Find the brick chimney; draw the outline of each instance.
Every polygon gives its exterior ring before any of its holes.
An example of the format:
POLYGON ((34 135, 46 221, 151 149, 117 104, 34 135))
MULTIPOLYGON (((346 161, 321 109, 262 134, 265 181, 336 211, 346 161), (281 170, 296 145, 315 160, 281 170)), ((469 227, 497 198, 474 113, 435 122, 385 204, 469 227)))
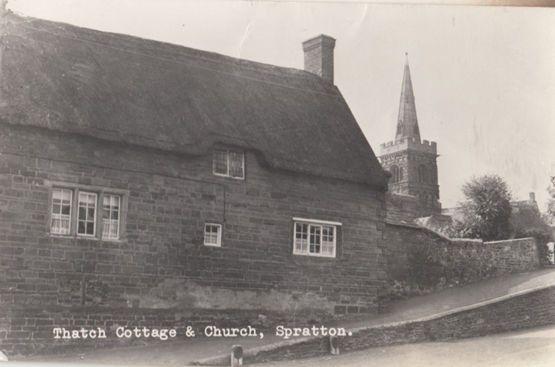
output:
POLYGON ((323 34, 303 42, 304 60, 304 70, 313 73, 330 82, 333 83, 334 79, 334 53, 335 39, 323 34))
POLYGON ((534 192, 530 192, 529 195, 529 200, 531 203, 535 203, 536 201, 535 194, 534 192))

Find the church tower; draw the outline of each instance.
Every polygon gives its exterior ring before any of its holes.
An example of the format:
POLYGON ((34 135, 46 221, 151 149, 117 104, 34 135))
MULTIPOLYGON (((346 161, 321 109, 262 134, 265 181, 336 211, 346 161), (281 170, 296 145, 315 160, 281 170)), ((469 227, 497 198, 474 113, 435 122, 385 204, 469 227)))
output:
POLYGON ((381 145, 380 160, 384 168, 392 174, 389 183, 389 192, 416 197, 419 204, 418 216, 428 216, 441 213, 441 205, 439 201, 439 193, 437 159, 437 143, 425 140, 421 141, 420 133, 416 111, 415 100, 407 56, 402 84, 395 140, 381 145))

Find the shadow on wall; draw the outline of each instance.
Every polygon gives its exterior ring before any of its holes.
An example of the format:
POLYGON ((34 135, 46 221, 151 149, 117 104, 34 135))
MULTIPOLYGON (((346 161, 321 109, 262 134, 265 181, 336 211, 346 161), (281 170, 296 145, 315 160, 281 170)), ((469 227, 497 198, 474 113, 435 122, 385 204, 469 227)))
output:
POLYGON ((303 291, 287 293, 278 291, 273 289, 268 291, 246 290, 233 290, 203 285, 190 280, 176 279, 166 279, 155 287, 149 290, 147 294, 124 294, 129 306, 144 308, 158 309, 183 308, 220 309, 239 309, 250 310, 262 309, 270 311, 283 312, 316 310, 333 313, 335 304, 316 294, 303 291))

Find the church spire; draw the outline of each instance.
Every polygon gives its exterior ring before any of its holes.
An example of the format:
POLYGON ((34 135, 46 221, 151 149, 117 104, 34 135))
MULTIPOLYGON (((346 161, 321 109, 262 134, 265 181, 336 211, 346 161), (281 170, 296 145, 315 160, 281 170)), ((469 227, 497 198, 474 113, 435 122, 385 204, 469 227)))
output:
POLYGON ((405 52, 406 59, 402 84, 400 102, 396 135, 395 140, 407 138, 414 138, 418 141, 420 141, 420 136, 416 111, 415 102, 408 61, 408 54, 405 52))

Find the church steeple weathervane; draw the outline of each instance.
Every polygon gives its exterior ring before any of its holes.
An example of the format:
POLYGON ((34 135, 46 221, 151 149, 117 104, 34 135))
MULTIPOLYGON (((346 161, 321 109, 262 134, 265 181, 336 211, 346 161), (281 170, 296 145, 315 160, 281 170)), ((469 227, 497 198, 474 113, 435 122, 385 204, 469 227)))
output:
POLYGON ((397 123, 397 128, 395 140, 398 140, 406 138, 413 138, 417 141, 420 141, 420 135, 416 111, 414 95, 408 60, 408 53, 405 53, 406 59, 404 68, 404 72, 401 90, 400 102, 397 123))

